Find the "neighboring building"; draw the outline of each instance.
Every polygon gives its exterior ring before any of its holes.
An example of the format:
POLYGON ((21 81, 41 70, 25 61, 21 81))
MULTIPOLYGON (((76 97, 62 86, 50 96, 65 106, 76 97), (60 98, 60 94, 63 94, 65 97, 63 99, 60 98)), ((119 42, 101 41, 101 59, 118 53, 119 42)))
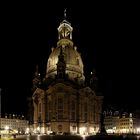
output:
POLYGON ((107 133, 116 133, 114 132, 118 133, 119 127, 119 115, 118 111, 115 111, 113 114, 112 111, 107 111, 109 112, 104 112, 104 122, 105 128, 107 133))
POLYGON ((136 118, 133 117, 131 112, 130 114, 125 112, 126 113, 123 113, 120 119, 120 133, 134 133, 136 130, 136 118))
POLYGON ((117 111, 114 112, 110 111, 109 112, 105 111, 104 114, 104 122, 105 128, 108 134, 109 133, 120 133, 118 134, 125 133, 140 133, 140 123, 139 125, 140 118, 136 117, 135 114, 125 112, 123 113, 122 114, 117 111))
POLYGON ((5 118, 0 118, 0 122, 1 130, 5 130, 8 129, 15 132, 20 134, 24 134, 26 131, 26 129, 30 126, 28 124, 30 123, 28 121, 24 119, 24 116, 18 117, 17 118, 14 114, 13 116, 9 115, 8 118, 6 115, 5 118))
POLYGON ((60 133, 87 134, 94 134, 98 132, 99 128, 100 120, 100 116, 102 109, 102 104, 103 96, 98 95, 98 94, 94 89, 97 78, 92 75, 91 81, 89 86, 85 86, 84 65, 80 54, 77 50, 77 48, 74 44, 72 40, 72 33, 73 29, 70 23, 65 19, 59 24, 58 30, 58 38, 57 47, 52 49, 52 51, 48 59, 47 67, 46 71, 46 75, 42 81, 40 75, 37 68, 33 82, 33 94, 32 99, 33 97, 34 111, 34 131, 40 133, 47 133, 52 132, 60 133))

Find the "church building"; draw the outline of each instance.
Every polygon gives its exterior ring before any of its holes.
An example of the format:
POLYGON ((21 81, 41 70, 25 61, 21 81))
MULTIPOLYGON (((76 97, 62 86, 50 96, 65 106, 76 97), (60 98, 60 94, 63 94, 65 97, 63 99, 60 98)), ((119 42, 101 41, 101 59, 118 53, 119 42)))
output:
POLYGON ((33 118, 34 122, 33 126, 36 133, 44 133, 48 134, 52 132, 59 134, 69 133, 72 134, 95 134, 99 131, 100 119, 102 107, 103 96, 98 95, 94 89, 96 88, 95 84, 97 79, 94 73, 88 86, 85 83, 84 69, 84 65, 81 56, 73 42, 72 37, 73 28, 69 22, 64 18, 57 29, 58 31, 58 39, 56 47, 51 49, 51 52, 47 62, 46 74, 42 81, 37 67, 33 81, 33 95, 32 95, 34 111, 33 118))

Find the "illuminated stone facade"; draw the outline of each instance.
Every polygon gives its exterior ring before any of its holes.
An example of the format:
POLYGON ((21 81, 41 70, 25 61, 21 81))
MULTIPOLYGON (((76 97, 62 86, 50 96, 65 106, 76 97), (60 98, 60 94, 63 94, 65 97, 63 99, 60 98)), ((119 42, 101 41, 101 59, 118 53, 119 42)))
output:
MULTIPOLYGON (((45 79, 41 80, 40 78, 40 74, 38 73, 38 69, 36 70, 35 77, 33 80, 33 94, 32 99, 33 97, 34 111, 34 131, 40 133, 48 133, 52 132, 61 133, 86 134, 93 134, 98 132, 99 128, 100 116, 102 108, 102 102, 103 96, 97 96, 94 89, 89 86, 85 86, 85 79, 82 60, 81 55, 77 52, 77 47, 73 45, 72 37, 72 33, 73 29, 71 25, 67 20, 63 20, 60 24, 58 28, 58 38, 57 47, 52 49, 52 51, 48 59, 45 79)), ((91 81, 91 86, 92 84, 94 88, 94 77, 91 81)))
POLYGON ((26 130, 29 126, 29 121, 24 119, 25 118, 15 118, 17 117, 10 118, 12 117, 8 118, 6 115, 5 118, 0 118, 0 125, 2 130, 5 130, 6 128, 6 127, 10 130, 12 131, 10 132, 14 132, 20 134, 25 134, 26 130))
POLYGON ((140 118, 139 118, 134 114, 136 113, 131 114, 133 113, 128 113, 126 112, 122 113, 122 114, 117 111, 113 112, 111 111, 107 112, 109 111, 105 111, 104 114, 104 123, 106 131, 111 134, 112 133, 122 134, 123 133, 135 133, 140 134, 140 118))

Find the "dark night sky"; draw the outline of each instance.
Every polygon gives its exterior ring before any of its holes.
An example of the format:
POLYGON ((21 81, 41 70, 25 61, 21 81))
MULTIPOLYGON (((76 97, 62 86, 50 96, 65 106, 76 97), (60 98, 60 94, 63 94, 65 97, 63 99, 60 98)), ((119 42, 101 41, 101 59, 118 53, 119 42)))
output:
MULTIPOLYGON (((107 4, 103 5, 95 5, 91 8, 67 8, 67 18, 74 28, 73 35, 73 40, 82 56, 85 70, 85 75, 89 74, 93 67, 96 69, 99 80, 99 86, 100 90, 104 96, 105 104, 108 105, 112 105, 117 108, 124 108, 130 110, 138 108, 140 109, 140 104, 139 102, 140 98, 139 81, 140 75, 139 61, 140 57, 138 49, 139 45, 139 22, 138 9, 129 4, 129 6, 125 5, 124 6, 112 4, 111 6, 107 4)), ((21 114, 26 112, 26 97, 31 95, 30 91, 32 84, 32 79, 36 64, 39 64, 41 73, 44 74, 47 61, 52 46, 56 47, 57 35, 57 28, 63 19, 63 12, 64 8, 56 8, 49 10, 48 7, 36 4, 35 6, 20 6, 12 8, 7 7, 3 8, 2 13, 1 27, 2 27, 1 36, 0 75, 0 86, 2 89, 2 111, 4 112, 21 114)))

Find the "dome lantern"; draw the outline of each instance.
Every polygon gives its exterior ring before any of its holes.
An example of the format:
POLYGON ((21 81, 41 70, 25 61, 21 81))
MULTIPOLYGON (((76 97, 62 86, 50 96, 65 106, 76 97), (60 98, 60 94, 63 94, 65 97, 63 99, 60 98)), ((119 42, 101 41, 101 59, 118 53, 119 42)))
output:
POLYGON ((66 10, 64 13, 64 20, 62 21, 57 29, 58 31, 58 38, 57 47, 55 48, 53 48, 53 50, 50 55, 48 61, 47 65, 46 78, 49 77, 55 78, 55 76, 57 73, 57 66, 59 58, 59 55, 62 48, 63 52, 64 60, 65 61, 66 67, 65 71, 68 76, 69 79, 75 81, 75 79, 80 83, 84 83, 85 77, 84 78, 83 64, 82 59, 80 54, 77 50, 77 46, 76 48, 73 44, 72 37, 72 33, 73 29, 71 25, 66 19, 66 10))

